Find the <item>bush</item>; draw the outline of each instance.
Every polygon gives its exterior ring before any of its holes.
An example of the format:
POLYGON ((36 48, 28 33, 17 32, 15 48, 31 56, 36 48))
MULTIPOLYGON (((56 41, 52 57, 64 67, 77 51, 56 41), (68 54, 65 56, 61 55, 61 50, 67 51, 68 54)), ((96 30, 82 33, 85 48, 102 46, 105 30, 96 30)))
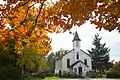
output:
POLYGON ((8 73, 7 77, 13 80, 15 80, 19 78, 20 77, 20 73, 21 73, 19 68, 15 67, 9 67, 8 72, 8 73))
POLYGON ((70 72, 63 71, 61 76, 59 77, 66 78, 83 78, 81 73, 80 75, 79 75, 73 72, 70 73, 70 72))
POLYGON ((0 65, 0 78, 1 80, 5 80, 7 76, 6 77, 7 69, 5 67, 1 67, 0 65))
POLYGON ((113 66, 114 67, 111 67, 107 73, 107 78, 120 78, 120 61, 116 62, 115 63, 113 66))
POLYGON ((114 72, 108 72, 106 77, 109 78, 120 78, 120 75, 119 77, 118 73, 114 72))
POLYGON ((42 78, 42 79, 46 76, 40 72, 33 74, 32 77, 36 77, 41 78, 42 78))
POLYGON ((35 74, 31 77, 38 77, 44 79, 42 78, 54 76, 54 74, 50 72, 39 72, 35 74))
POLYGON ((6 67, 0 66, 0 79, 3 80, 18 80, 20 76, 20 69, 16 67, 6 67))
POLYGON ((57 73, 53 75, 56 77, 59 77, 59 74, 57 73))
POLYGON ((89 71, 88 73, 87 71, 87 76, 91 78, 96 78, 97 74, 93 71, 89 71))

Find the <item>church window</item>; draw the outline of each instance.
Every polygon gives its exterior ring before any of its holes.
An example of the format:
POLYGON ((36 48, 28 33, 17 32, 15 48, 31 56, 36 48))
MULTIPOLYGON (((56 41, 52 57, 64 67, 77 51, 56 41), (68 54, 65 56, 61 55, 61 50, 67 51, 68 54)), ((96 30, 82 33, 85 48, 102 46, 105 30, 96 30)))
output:
POLYGON ((70 66, 70 59, 67 59, 67 68, 71 67, 70 66))
POLYGON ((86 71, 86 69, 83 70, 86 71))
POLYGON ((77 72, 77 68, 74 68, 74 72, 77 72))
POLYGON ((84 59, 84 62, 86 66, 87 64, 87 59, 84 59))
POLYGON ((79 57, 79 52, 76 52, 76 58, 78 61, 79 57))

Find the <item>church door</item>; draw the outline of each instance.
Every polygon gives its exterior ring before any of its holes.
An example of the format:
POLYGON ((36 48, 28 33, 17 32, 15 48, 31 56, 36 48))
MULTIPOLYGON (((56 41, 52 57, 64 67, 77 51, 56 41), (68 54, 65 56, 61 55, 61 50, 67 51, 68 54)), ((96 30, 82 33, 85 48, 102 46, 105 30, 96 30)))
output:
POLYGON ((82 74, 82 67, 78 67, 78 73, 81 74, 82 74))
POLYGON ((59 70, 59 76, 61 76, 61 70, 59 70))

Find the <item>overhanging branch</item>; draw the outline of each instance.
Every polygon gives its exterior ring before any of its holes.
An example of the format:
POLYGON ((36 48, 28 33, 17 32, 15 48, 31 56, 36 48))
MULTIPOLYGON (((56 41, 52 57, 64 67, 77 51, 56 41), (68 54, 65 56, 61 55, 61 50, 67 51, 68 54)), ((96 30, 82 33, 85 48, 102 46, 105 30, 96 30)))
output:
POLYGON ((38 17, 39 17, 44 4, 44 2, 47 0, 43 0, 42 2, 41 0, 41 6, 40 6, 38 14, 35 20, 35 26, 32 28, 35 28, 37 24, 38 17))

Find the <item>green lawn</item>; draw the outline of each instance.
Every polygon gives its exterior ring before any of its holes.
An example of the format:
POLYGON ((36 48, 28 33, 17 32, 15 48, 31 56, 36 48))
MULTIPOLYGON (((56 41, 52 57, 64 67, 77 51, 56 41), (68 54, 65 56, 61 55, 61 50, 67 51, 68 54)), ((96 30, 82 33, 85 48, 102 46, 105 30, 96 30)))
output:
POLYGON ((46 77, 46 78, 42 80, 59 80, 59 78, 57 77, 46 77))
MULTIPOLYGON (((59 80, 59 78, 57 77, 47 77, 44 79, 41 79, 43 80, 59 80)), ((27 79, 28 80, 41 80, 40 78, 32 78, 34 77, 27 79)))

